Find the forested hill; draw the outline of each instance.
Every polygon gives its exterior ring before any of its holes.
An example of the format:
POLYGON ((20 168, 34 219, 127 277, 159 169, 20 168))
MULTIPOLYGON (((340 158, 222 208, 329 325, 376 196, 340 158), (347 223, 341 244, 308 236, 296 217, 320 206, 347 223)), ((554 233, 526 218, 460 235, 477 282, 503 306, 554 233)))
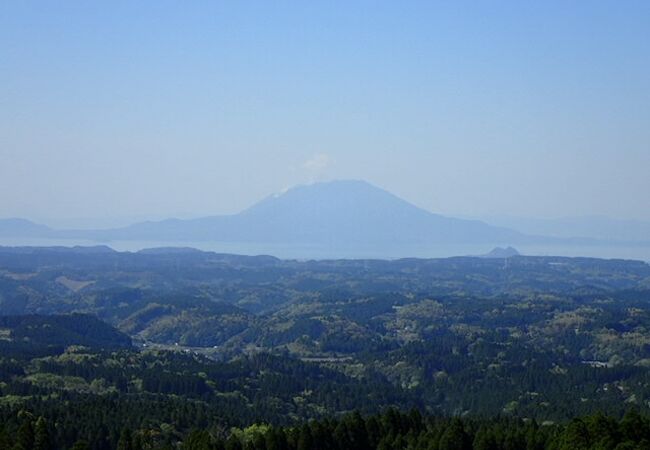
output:
POLYGON ((522 256, 441 259, 289 261, 266 256, 252 257, 201 252, 190 249, 159 249, 137 253, 123 253, 102 248, 0 249, 0 312, 10 316, 0 319, 0 414, 12 449, 18 439, 28 449, 38 433, 50 436, 57 448, 68 448, 84 439, 94 449, 133 448, 221 448, 274 448, 313 448, 327 433, 336 436, 327 448, 350 448, 350 432, 373 448, 440 448, 446 430, 462 431, 464 449, 476 444, 482 426, 492 430, 497 443, 477 448, 560 448, 563 433, 582 433, 588 449, 603 437, 590 437, 591 422, 570 429, 571 420, 604 412, 614 419, 594 422, 607 425, 610 442, 643 445, 643 437, 629 435, 629 426, 617 421, 633 410, 650 415, 650 265, 634 261, 522 256), (377 432, 372 418, 392 408, 401 411, 417 409, 426 419, 414 428, 377 432), (537 436, 529 446, 528 434, 537 436))
MULTIPOLYGON (((566 424, 545 424, 508 418, 475 419, 422 416, 416 409, 404 414, 389 408, 383 414, 365 417, 357 413, 327 420, 306 422, 301 425, 285 427, 260 423, 242 428, 221 429, 210 427, 197 427, 181 438, 155 429, 135 430, 128 425, 116 426, 117 415, 106 416, 97 431, 92 428, 62 435, 60 426, 75 415, 59 410, 57 416, 50 420, 24 412, 16 416, 0 415, 0 448, 44 450, 62 448, 75 450, 106 449, 144 450, 148 449, 221 450, 472 450, 643 450, 650 448, 650 419, 633 411, 618 419, 599 414, 574 419, 566 424)), ((121 409, 123 405, 113 405, 116 413, 137 415, 141 406, 136 404, 128 411, 121 409)), ((192 421, 191 411, 185 410, 174 415, 176 421, 192 421)), ((83 410, 79 414, 95 415, 98 411, 96 405, 83 410)))
POLYGON ((29 352, 33 354, 55 354, 62 353, 67 346, 83 346, 98 349, 113 350, 131 348, 131 341, 130 337, 118 331, 104 322, 91 315, 83 314, 69 314, 67 315, 34 315, 0 316, 0 346, 3 356, 24 356, 24 352, 29 352))

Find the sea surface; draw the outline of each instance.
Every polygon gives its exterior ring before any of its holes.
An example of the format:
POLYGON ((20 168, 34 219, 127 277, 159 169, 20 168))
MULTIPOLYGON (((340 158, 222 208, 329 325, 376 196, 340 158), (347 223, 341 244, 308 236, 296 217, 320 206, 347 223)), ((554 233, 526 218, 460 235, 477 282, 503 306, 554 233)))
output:
MULTIPOLYGON (((486 254, 497 246, 504 246, 504 243, 486 244, 446 244, 404 248, 352 248, 344 249, 319 246, 204 241, 138 241, 132 240, 118 241, 92 241, 71 239, 18 238, 20 239, 0 238, 0 246, 38 246, 42 247, 57 246, 69 247, 106 245, 115 250, 134 252, 144 249, 163 247, 189 247, 212 252, 248 255, 270 255, 285 259, 366 259, 370 258, 385 259, 394 259, 407 257, 428 258, 436 258, 458 256, 474 256, 486 254)), ((587 257, 614 259, 630 259, 650 262, 650 245, 575 245, 517 245, 516 249, 523 255, 538 256, 554 256, 587 257)))

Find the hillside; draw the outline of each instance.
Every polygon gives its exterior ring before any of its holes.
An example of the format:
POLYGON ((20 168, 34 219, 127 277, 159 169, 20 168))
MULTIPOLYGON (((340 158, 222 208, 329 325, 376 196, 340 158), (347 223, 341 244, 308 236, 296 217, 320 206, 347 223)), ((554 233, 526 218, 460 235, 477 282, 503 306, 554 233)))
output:
POLYGON ((50 237, 54 231, 45 225, 37 224, 26 219, 14 218, 10 218, 8 219, 0 219, 0 236, 5 237, 50 237))
MULTIPOLYGON (((25 419, 43 417, 52 424, 58 448, 68 448, 80 437, 107 444, 97 448, 114 448, 124 439, 154 440, 158 448, 190 437, 192 428, 206 430, 218 443, 255 423, 282 425, 289 436, 299 432, 291 426, 322 418, 322 427, 333 428, 331 420, 350 414, 358 424, 360 415, 385 413, 392 407, 405 411, 414 408, 431 417, 464 417, 468 435, 481 435, 470 423, 484 416, 528 426, 527 433, 600 411, 619 417, 629 410, 650 413, 650 307, 650 265, 635 261, 509 255, 496 258, 467 257, 434 259, 295 261, 174 249, 158 249, 134 253, 92 249, 0 248, 0 310, 13 316, 0 317, 0 422, 15 436, 25 419)), ((521 437, 512 437, 508 448, 520 448, 521 437)), ((346 434, 336 425, 335 438, 344 443, 346 434)))
MULTIPOLYGON (((646 408, 641 399, 650 398, 650 384, 643 380, 648 375, 650 314, 646 301, 650 287, 650 265, 641 262, 576 258, 511 256, 507 259, 471 257, 439 259, 288 261, 265 256, 251 257, 185 250, 163 249, 138 253, 9 249, 0 250, 0 307, 6 315, 91 313, 130 336, 141 350, 179 350, 227 362, 258 354, 273 354, 283 366, 298 361, 324 367, 359 382, 368 382, 385 392, 387 385, 404 390, 393 401, 422 401, 424 409, 451 414, 497 414, 507 405, 512 414, 555 420, 600 409, 614 411, 622 401, 646 408), (549 407, 539 408, 538 402, 547 402, 549 407)), ((309 418, 324 406, 321 400, 304 397, 313 409, 300 413, 309 418)), ((328 379, 310 380, 312 390, 321 389, 328 379)), ((330 404, 328 412, 346 412, 330 404)), ((377 411, 383 402, 366 404, 377 411)), ((64 344, 85 342, 65 338, 64 344)), ((57 331, 57 335, 68 337, 67 331, 57 331)))
POLYGON ((95 349, 106 349, 110 350, 131 348, 131 340, 128 336, 116 330, 107 324, 90 315, 80 314, 52 315, 31 315, 0 316, 0 348, 4 356, 24 356, 25 352, 34 355, 58 354, 66 347, 75 345, 89 347, 95 349))

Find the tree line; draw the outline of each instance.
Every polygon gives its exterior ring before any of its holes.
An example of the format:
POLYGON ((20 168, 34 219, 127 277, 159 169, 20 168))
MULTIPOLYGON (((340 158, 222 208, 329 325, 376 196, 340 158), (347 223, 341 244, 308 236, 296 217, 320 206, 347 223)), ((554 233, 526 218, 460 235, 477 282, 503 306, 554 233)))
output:
MULTIPOLYGON (((61 435, 59 418, 38 416, 23 410, 7 421, 0 424, 0 450, 51 450, 60 449, 83 450, 108 449, 131 450, 166 449, 198 450, 469 450, 650 450, 650 418, 632 410, 619 419, 599 413, 574 419, 565 424, 539 424, 534 420, 500 417, 486 419, 476 418, 451 418, 423 416, 418 410, 403 412, 390 408, 381 414, 368 416, 355 412, 342 417, 311 421, 289 426, 273 426, 265 424, 256 424, 243 428, 225 428, 211 426, 193 429, 182 435, 164 435, 158 427, 134 429, 125 426, 120 429, 112 428, 110 423, 99 423, 101 432, 95 436, 82 429, 69 430, 61 435)), ((101 422, 101 413, 96 419, 101 422)))

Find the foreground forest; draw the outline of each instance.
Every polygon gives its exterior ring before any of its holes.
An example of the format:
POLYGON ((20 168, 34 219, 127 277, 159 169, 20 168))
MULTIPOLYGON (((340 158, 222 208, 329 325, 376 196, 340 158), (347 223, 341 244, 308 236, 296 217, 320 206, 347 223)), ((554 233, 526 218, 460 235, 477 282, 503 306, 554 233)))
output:
POLYGON ((648 448, 650 396, 650 266, 643 262, 578 258, 533 257, 378 260, 288 261, 266 256, 249 257, 201 252, 189 249, 163 249, 121 254, 104 247, 71 249, 0 248, 0 448, 164 448, 322 448, 443 449, 648 448))
MULTIPOLYGON (((106 449, 114 448, 134 450, 179 448, 185 450, 389 450, 397 449, 424 450, 650 450, 650 419, 632 411, 619 420, 600 414, 575 419, 564 425, 540 425, 534 421, 509 418, 475 419, 424 417, 415 409, 405 414, 389 408, 384 414, 367 417, 354 413, 332 419, 306 422, 301 425, 289 427, 256 424, 243 428, 233 428, 227 431, 211 428, 194 428, 177 442, 154 430, 142 429, 134 431, 127 426, 118 435, 105 432, 97 436, 85 433, 70 446, 71 450, 106 449)), ((17 419, 9 421, 0 431, 0 449, 26 449, 43 450, 56 448, 63 441, 52 436, 58 426, 41 417, 36 417, 27 412, 21 412, 17 419)), ((103 428, 110 431, 110 425, 103 428)))

